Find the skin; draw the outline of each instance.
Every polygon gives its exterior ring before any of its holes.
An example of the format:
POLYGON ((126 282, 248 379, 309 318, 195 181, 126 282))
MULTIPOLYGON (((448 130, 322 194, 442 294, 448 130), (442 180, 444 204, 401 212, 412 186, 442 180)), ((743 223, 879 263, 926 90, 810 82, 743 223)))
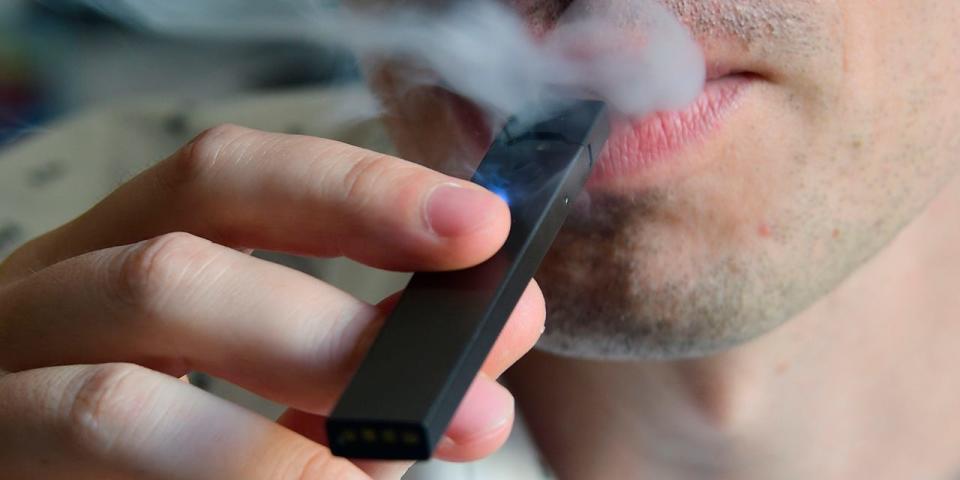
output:
MULTIPOLYGON (((960 361, 955 337, 960 306, 948 287, 960 280, 958 249, 960 142, 960 33, 960 3, 950 0, 868 2, 860 1, 665 1, 695 35, 709 60, 716 58, 759 77, 715 131, 650 171, 590 186, 588 207, 569 221, 538 275, 549 305, 547 327, 540 348, 511 372, 511 385, 542 449, 561 478, 864 478, 946 478, 959 469, 960 459, 949 447, 960 441, 960 433, 940 423, 955 416, 960 384, 938 373, 960 361)), ((367 71, 391 112, 389 124, 403 156, 443 169, 447 157, 483 154, 463 146, 478 134, 454 114, 458 100, 427 90, 408 92, 398 87, 398 65, 374 64, 367 71)), ((569 2, 518 0, 512 3, 536 32, 552 28, 569 2)), ((585 2, 621 14, 624 25, 631 25, 626 2, 585 2)))
MULTIPOLYGON (((398 478, 411 464, 403 462, 354 462, 332 456, 326 446, 324 420, 398 296, 372 306, 309 276, 247 255, 254 247, 317 256, 343 255, 373 266, 406 270, 446 270, 474 265, 493 254, 506 238, 510 213, 500 198, 478 187, 408 162, 325 139, 265 133, 229 125, 207 130, 170 157, 128 182, 79 218, 22 246, 0 265, 0 370, 0 399, 0 477, 59 479, 201 479, 398 478), (176 379, 193 370, 207 371, 291 408, 278 419, 265 419, 176 379)), ((545 308, 537 285, 531 283, 437 448, 438 457, 460 462, 486 456, 505 441, 514 418, 512 394, 493 380, 533 346, 542 329, 545 308)))

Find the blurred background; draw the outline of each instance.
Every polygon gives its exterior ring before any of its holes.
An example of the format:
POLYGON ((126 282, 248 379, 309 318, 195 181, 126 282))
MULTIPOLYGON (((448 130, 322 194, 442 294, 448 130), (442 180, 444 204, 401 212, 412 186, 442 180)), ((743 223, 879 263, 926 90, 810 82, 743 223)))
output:
POLYGON ((136 97, 173 94, 182 99, 196 98, 206 101, 244 92, 351 82, 357 77, 355 63, 347 53, 334 49, 290 42, 225 41, 212 39, 180 39, 155 35, 120 24, 80 1, 66 0, 5 0, 0 3, 0 149, 36 131, 52 120, 84 107, 136 97))
MULTIPOLYGON (((188 38, 156 34, 115 20, 81 0, 0 0, 0 260, 22 242, 78 214, 131 175, 168 154, 204 128, 228 121, 260 129, 340 138, 345 132, 337 126, 335 96, 340 103, 360 101, 358 96, 317 94, 338 88, 360 90, 356 62, 348 52, 310 42, 188 38), (37 135, 52 130, 58 132, 54 137, 37 135), (101 180, 89 180, 95 173, 101 180)), ((353 143, 364 145, 363 137, 353 143)))

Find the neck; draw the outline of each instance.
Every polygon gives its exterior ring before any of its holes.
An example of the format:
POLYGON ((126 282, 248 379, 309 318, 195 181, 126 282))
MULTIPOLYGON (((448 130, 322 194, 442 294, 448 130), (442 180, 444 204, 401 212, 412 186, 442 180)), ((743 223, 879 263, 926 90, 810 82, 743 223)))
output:
POLYGON ((738 478, 749 479, 947 478, 960 463, 960 456, 952 446, 960 445, 960 429, 951 428, 960 399, 960 377, 953 372, 960 361, 960 295, 956 290, 960 277, 960 180, 955 180, 887 248, 826 297, 774 332, 722 354, 700 359, 668 362, 600 362, 558 357, 538 352, 530 354, 510 372, 509 380, 520 407, 544 455, 561 479, 628 478, 686 479, 738 478))

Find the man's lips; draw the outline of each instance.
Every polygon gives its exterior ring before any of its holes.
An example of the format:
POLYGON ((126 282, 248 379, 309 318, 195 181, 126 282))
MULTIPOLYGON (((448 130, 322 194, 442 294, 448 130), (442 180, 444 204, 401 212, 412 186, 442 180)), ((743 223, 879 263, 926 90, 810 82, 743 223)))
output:
MULTIPOLYGON (((610 136, 588 182, 588 187, 621 186, 629 188, 641 188, 677 178, 689 172, 694 162, 688 159, 680 160, 680 152, 696 143, 704 140, 721 125, 723 119, 739 104, 738 100, 751 84, 764 77, 750 72, 741 72, 715 66, 707 68, 707 80, 699 97, 684 110, 656 112, 641 119, 614 117, 610 136)), ((478 107, 462 97, 438 88, 435 93, 443 96, 457 118, 462 131, 481 157, 492 140, 493 132, 484 115, 478 107)))
POLYGON ((687 170, 674 161, 685 147, 702 140, 718 127, 725 116, 737 105, 737 101, 748 86, 759 78, 755 75, 746 73, 723 73, 710 71, 702 94, 689 107, 680 111, 657 112, 641 119, 614 118, 611 135, 589 181, 589 186, 595 187, 611 183, 636 183, 629 180, 651 180, 687 170))

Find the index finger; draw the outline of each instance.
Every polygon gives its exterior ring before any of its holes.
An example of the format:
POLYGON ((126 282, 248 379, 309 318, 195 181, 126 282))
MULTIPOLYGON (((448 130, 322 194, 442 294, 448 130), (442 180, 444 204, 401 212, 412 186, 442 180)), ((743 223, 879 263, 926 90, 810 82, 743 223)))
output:
POLYGON ((509 208, 499 197, 475 184, 438 173, 417 164, 331 140, 304 136, 269 133, 228 125, 207 130, 169 158, 137 176, 79 218, 29 244, 30 258, 11 264, 20 271, 32 271, 82 253, 151 238, 171 231, 185 231, 231 247, 264 249, 316 256, 345 256, 375 267, 400 270, 436 270, 465 268, 485 260, 503 244, 509 228, 509 208))

